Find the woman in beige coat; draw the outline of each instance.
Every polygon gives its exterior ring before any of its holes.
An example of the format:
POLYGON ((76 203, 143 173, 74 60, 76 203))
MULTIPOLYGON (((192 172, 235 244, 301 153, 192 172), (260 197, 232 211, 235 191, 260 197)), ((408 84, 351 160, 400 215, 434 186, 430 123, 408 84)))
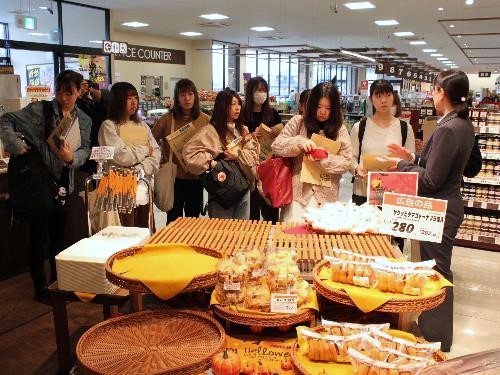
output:
MULTIPOLYGON (((240 114, 242 102, 241 98, 232 90, 224 90, 219 92, 216 98, 212 117, 209 126, 203 127, 185 145, 183 151, 183 157, 190 173, 197 175, 204 173, 215 167, 218 162, 216 158, 222 156, 227 160, 236 160, 241 170, 252 187, 254 183, 255 169, 258 163, 259 145, 255 138, 242 123, 240 114), (241 137, 240 143, 233 147, 227 145, 241 137)), ((249 203, 250 189, 239 201, 226 209, 216 200, 219 199, 209 194, 207 206, 208 213, 211 218, 242 219, 249 219, 250 211, 249 203)))

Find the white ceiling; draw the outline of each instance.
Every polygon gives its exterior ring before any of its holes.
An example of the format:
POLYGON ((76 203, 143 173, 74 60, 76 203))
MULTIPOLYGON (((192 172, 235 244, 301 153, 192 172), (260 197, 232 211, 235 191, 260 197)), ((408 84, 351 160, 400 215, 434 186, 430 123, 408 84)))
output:
POLYGON ((421 51, 425 48, 433 48, 459 65, 460 69, 469 72, 500 69, 500 50, 474 50, 464 53, 461 48, 464 42, 471 48, 481 48, 500 47, 500 19, 478 22, 453 22, 457 27, 450 29, 448 20, 494 17, 500 17, 500 0, 476 0, 472 6, 465 6, 465 0, 371 0, 376 9, 351 11, 344 6, 345 2, 357 0, 168 0, 78 0, 76 2, 112 9, 112 29, 125 28, 120 23, 128 21, 139 21, 149 23, 149 27, 137 29, 142 32, 189 39, 214 39, 246 45, 290 45, 301 44, 325 48, 369 48, 389 47, 438 68, 446 67, 428 54, 421 51), (231 18, 222 21, 230 26, 220 28, 199 26, 205 21, 198 16, 207 13, 223 13, 231 18), (393 36, 394 31, 411 31, 416 34, 414 38, 426 40, 427 45, 410 45, 408 40, 393 36), (374 21, 380 19, 396 19, 400 25, 383 27, 375 25, 374 21), (250 30, 250 26, 273 26, 276 31, 260 33, 250 30), (193 38, 183 37, 177 33, 186 31, 199 31, 204 35, 193 38), (486 36, 482 35, 456 37, 451 35, 482 32, 499 34, 486 36), (467 57, 465 53, 470 56, 487 56, 475 62, 467 57), (283 36, 281 40, 266 40, 261 37, 283 36), (337 14, 333 11, 337 3, 337 14), (445 11, 437 11, 440 6, 445 11))

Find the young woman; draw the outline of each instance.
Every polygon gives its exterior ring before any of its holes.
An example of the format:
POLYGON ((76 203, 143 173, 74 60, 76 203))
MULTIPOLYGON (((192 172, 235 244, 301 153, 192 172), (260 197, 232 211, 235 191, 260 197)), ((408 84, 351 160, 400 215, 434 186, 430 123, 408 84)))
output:
MULTIPOLYGON (((243 106, 243 122, 248 128, 250 132, 255 132, 257 138, 261 137, 261 132, 260 125, 264 124, 271 128, 271 135, 274 139, 280 133, 283 128, 282 119, 275 109, 270 107, 269 100, 269 89, 266 80, 261 77, 254 77, 248 81, 245 93, 245 102, 243 106)), ((278 221, 279 217, 279 209, 269 206, 261 196, 256 188, 251 192, 250 199, 250 219, 255 220, 260 220, 262 214, 263 219, 274 223, 278 221)))
MULTIPOLYGON (((162 152, 162 157, 164 161, 168 160, 170 153, 170 147, 165 139, 172 131, 172 127, 174 132, 187 124, 191 122, 196 128, 201 128, 209 123, 209 116, 200 111, 198 91, 194 83, 188 79, 181 79, 176 84, 174 91, 174 101, 172 110, 167 114, 161 117, 155 125, 152 131, 153 135, 157 141, 161 140, 162 152)), ((174 204, 171 210, 167 212, 167 224, 183 216, 184 213, 186 217, 198 217, 201 212, 203 204, 203 187, 198 177, 188 172, 179 161, 175 155, 173 155, 173 161, 177 166, 177 174, 174 186, 174 204)))
POLYGON ((400 106, 397 105, 397 101, 392 84, 385 80, 375 80, 370 87, 370 97, 373 107, 373 116, 367 118, 364 123, 366 124, 360 147, 359 130, 360 126, 360 122, 356 123, 351 130, 352 162, 355 177, 354 180, 352 200, 359 206, 367 201, 367 178, 368 172, 363 165, 363 155, 383 155, 387 154, 387 146, 390 144, 397 144, 406 148, 411 152, 415 152, 415 140, 411 125, 407 125, 405 130, 402 129, 402 125, 396 115, 400 112, 400 106), (402 140, 405 135, 405 141, 402 140))
POLYGON ((327 202, 337 202, 341 175, 349 171, 351 167, 351 145, 348 131, 344 125, 340 107, 339 92, 334 84, 328 82, 319 84, 312 89, 303 116, 299 115, 293 117, 286 125, 284 129, 272 144, 272 148, 275 155, 285 157, 293 157, 293 200, 291 204, 283 209, 281 217, 283 221, 303 221, 302 216, 306 207, 318 207, 327 202), (314 161, 323 172, 328 174, 331 182, 331 187, 325 187, 301 182, 300 177, 303 157, 314 160, 311 155, 306 155, 318 147, 310 138, 315 133, 320 134, 330 139, 340 141, 341 145, 338 154, 329 154, 327 158, 314 161))
MULTIPOLYGON (((444 116, 438 121, 438 126, 424 147, 420 157, 416 157, 407 149, 395 144, 388 145, 388 150, 399 158, 390 158, 399 171, 419 172, 419 195, 434 198, 443 199, 448 201, 442 241, 438 243, 420 241, 421 260, 435 259, 437 264, 436 269, 447 279, 452 282, 453 276, 450 266, 454 239, 463 219, 464 209, 460 188, 464 169, 469 159, 474 143, 474 132, 472 124, 468 117, 468 111, 466 100, 469 89, 469 84, 467 76, 464 72, 456 70, 448 70, 438 74, 434 81, 434 86, 432 94, 436 110, 444 116)), ((445 302, 435 309, 424 311, 418 319, 418 325, 425 338, 429 341, 440 341, 442 351, 449 351, 452 344, 453 332, 453 288, 447 288, 445 302)))
MULTIPOLYGON (((100 146, 115 146, 113 162, 117 165, 123 167, 132 167, 136 169, 147 178, 150 179, 158 171, 161 154, 159 146, 154 138, 148 125, 141 121, 137 113, 139 100, 137 91, 133 85, 127 82, 117 82, 112 87, 110 92, 108 112, 107 120, 103 122, 99 131, 98 138, 100 146), (146 144, 126 144, 120 136, 120 129, 125 125, 130 125, 140 127, 147 135, 148 140, 146 144)), ((123 226, 129 226, 148 227, 149 206, 143 196, 138 202, 137 206, 131 214, 124 213, 120 213, 120 220, 123 226)))
MULTIPOLYGON (((225 89, 217 94, 211 120, 209 126, 204 127, 187 142, 183 150, 183 156, 189 172, 195 175, 199 175, 215 167, 217 163, 216 158, 222 154, 225 160, 235 160, 250 183, 250 187, 254 185, 254 169, 258 163, 259 145, 255 138, 242 123, 240 115, 242 102, 240 97, 232 90, 225 89), (240 136, 244 137, 237 147, 227 148, 228 144, 240 136)), ((209 194, 208 201, 208 213, 210 218, 243 219, 249 219, 250 213, 249 199, 250 190, 235 204, 229 208, 225 209, 209 194)))

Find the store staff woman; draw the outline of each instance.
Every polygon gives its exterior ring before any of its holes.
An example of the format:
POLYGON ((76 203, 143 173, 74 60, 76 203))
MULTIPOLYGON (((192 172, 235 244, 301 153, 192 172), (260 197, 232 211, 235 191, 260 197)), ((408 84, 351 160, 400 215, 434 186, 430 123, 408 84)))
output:
MULTIPOLYGON (((425 146, 420 157, 415 159, 411 153, 406 149, 394 144, 388 147, 389 151, 401 158, 394 160, 398 170, 406 172, 419 172, 419 195, 434 198, 448 200, 442 243, 420 242, 421 260, 435 259, 437 264, 436 268, 448 281, 453 281, 453 275, 451 269, 451 262, 453 242, 464 215, 463 204, 460 188, 464 169, 470 157, 474 142, 474 132, 472 124, 468 118, 468 109, 466 103, 469 87, 468 79, 464 71, 450 70, 439 73, 435 79, 432 93, 436 110, 444 115, 438 122, 438 126, 425 146)), ((422 313, 419 318, 418 325, 425 339, 429 341, 441 341, 442 351, 449 351, 452 344, 453 332, 453 287, 447 288, 445 302, 436 308, 422 313)))
MULTIPOLYGON (((167 161, 170 153, 170 147, 165 138, 172 133, 172 124, 174 132, 187 124, 191 122, 197 129, 207 125, 209 120, 209 116, 201 112, 198 91, 195 85, 191 80, 185 78, 178 81, 175 86, 174 93, 174 100, 173 109, 167 114, 161 117, 155 125, 152 130, 153 135, 158 142, 161 143, 162 149, 163 160, 167 161)), ((171 210, 167 211, 167 224, 184 215, 187 217, 198 217, 201 212, 203 204, 203 187, 198 177, 184 170, 177 157, 173 154, 173 161, 177 166, 177 173, 174 186, 174 204, 171 210)))
MULTIPOLYGON (((248 81, 245 93, 245 101, 243 105, 243 124, 247 126, 250 132, 254 132, 258 139, 261 135, 259 127, 262 123, 271 128, 271 137, 276 138, 283 128, 282 119, 275 109, 270 107, 269 100, 269 89, 266 80, 261 77, 254 77, 248 81)), ((256 188, 250 195, 250 220, 260 220, 261 214, 264 220, 268 221, 277 222, 279 218, 279 209, 269 206, 261 196, 256 188)))

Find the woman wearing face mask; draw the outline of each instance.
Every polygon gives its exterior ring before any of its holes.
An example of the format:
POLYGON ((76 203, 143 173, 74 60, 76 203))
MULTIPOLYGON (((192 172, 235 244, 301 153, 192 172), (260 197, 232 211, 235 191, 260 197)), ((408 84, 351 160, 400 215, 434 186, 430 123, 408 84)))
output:
POLYGON ((340 97, 336 86, 329 82, 319 84, 312 89, 303 115, 296 115, 287 123, 284 129, 271 145, 275 155, 285 157, 293 157, 293 199, 291 204, 283 208, 281 214, 281 220, 286 221, 302 222, 306 207, 312 207, 317 208, 327 202, 334 202, 338 200, 339 184, 341 175, 349 171, 351 167, 351 144, 348 131, 344 125, 340 105, 340 97), (305 156, 316 163, 323 173, 327 173, 331 181, 331 187, 324 187, 300 181, 302 161, 305 156), (311 139, 311 135, 317 133, 330 139, 340 141, 341 145, 338 154, 329 154, 325 159, 315 159, 310 153, 318 147, 311 139))
MULTIPOLYGON (((426 144, 419 157, 414 155, 407 149, 395 144, 388 145, 388 150, 399 157, 390 159, 398 170, 405 172, 418 172, 419 176, 418 185, 418 195, 427 197, 448 200, 442 240, 438 243, 420 241, 420 251, 422 260, 435 259, 437 264, 436 269, 447 279, 452 282, 451 260, 454 239, 463 219, 464 209, 460 188, 464 169, 468 162, 474 143, 474 128, 468 117, 468 111, 466 100, 469 89, 469 84, 467 76, 464 72, 456 70, 449 70, 440 73, 436 76, 432 94, 436 110, 444 116, 438 120, 438 126, 426 144)), ((418 323, 421 332, 428 341, 440 341, 442 350, 449 351, 452 344, 453 332, 453 288, 447 288, 445 302, 434 309, 425 311, 419 316, 418 323)))
MULTIPOLYGON (((191 122, 195 128, 201 128, 208 124, 209 116, 200 111, 198 91, 194 83, 188 79, 181 79, 176 84, 174 91, 174 102, 172 110, 167 114, 160 118, 152 130, 154 137, 161 142, 163 159, 167 161, 170 154, 170 147, 165 137, 191 122)), ((172 155, 173 161, 177 166, 177 173, 174 186, 174 204, 171 210, 167 211, 167 224, 184 215, 187 217, 198 217, 201 212, 203 204, 203 186, 197 176, 192 174, 185 170, 175 155, 172 155)))
MULTIPOLYGON (((222 154, 225 160, 236 160, 244 175, 249 180, 250 186, 255 183, 253 174, 250 170, 254 169, 258 163, 259 145, 255 138, 249 131, 247 127, 242 124, 240 115, 242 100, 233 90, 223 90, 216 95, 212 118, 209 125, 204 127, 187 142, 183 149, 183 156, 190 174, 199 175, 216 166, 218 162, 216 158, 222 154), (240 136, 243 137, 239 147, 227 148, 228 144, 240 136)), ((247 192, 239 201, 226 209, 209 194, 207 206, 209 217, 213 218, 236 219, 249 219, 250 212, 249 199, 250 192, 247 192)))
MULTIPOLYGON (((259 127, 262 123, 271 128, 271 135, 274 139, 280 133, 283 128, 282 121, 280 116, 275 109, 271 107, 269 103, 268 92, 269 91, 267 82, 261 77, 254 77, 248 81, 245 93, 245 102, 243 106, 243 122, 248 128, 250 132, 255 133, 258 139, 261 135, 261 130, 259 127)), ((279 209, 269 206, 261 196, 256 188, 251 194, 250 199, 250 220, 260 220, 261 216, 264 220, 268 221, 277 222, 279 218, 279 209)))
POLYGON ((387 154, 387 146, 390 144, 397 144, 405 147, 411 152, 415 152, 415 138, 411 127, 398 119, 401 111, 401 106, 397 104, 392 84, 386 80, 375 80, 370 87, 370 97, 373 107, 374 115, 355 124, 351 131, 352 159, 354 174, 354 180, 352 200, 355 204, 360 205, 367 201, 367 176, 368 172, 363 165, 363 155, 383 155, 387 154))

